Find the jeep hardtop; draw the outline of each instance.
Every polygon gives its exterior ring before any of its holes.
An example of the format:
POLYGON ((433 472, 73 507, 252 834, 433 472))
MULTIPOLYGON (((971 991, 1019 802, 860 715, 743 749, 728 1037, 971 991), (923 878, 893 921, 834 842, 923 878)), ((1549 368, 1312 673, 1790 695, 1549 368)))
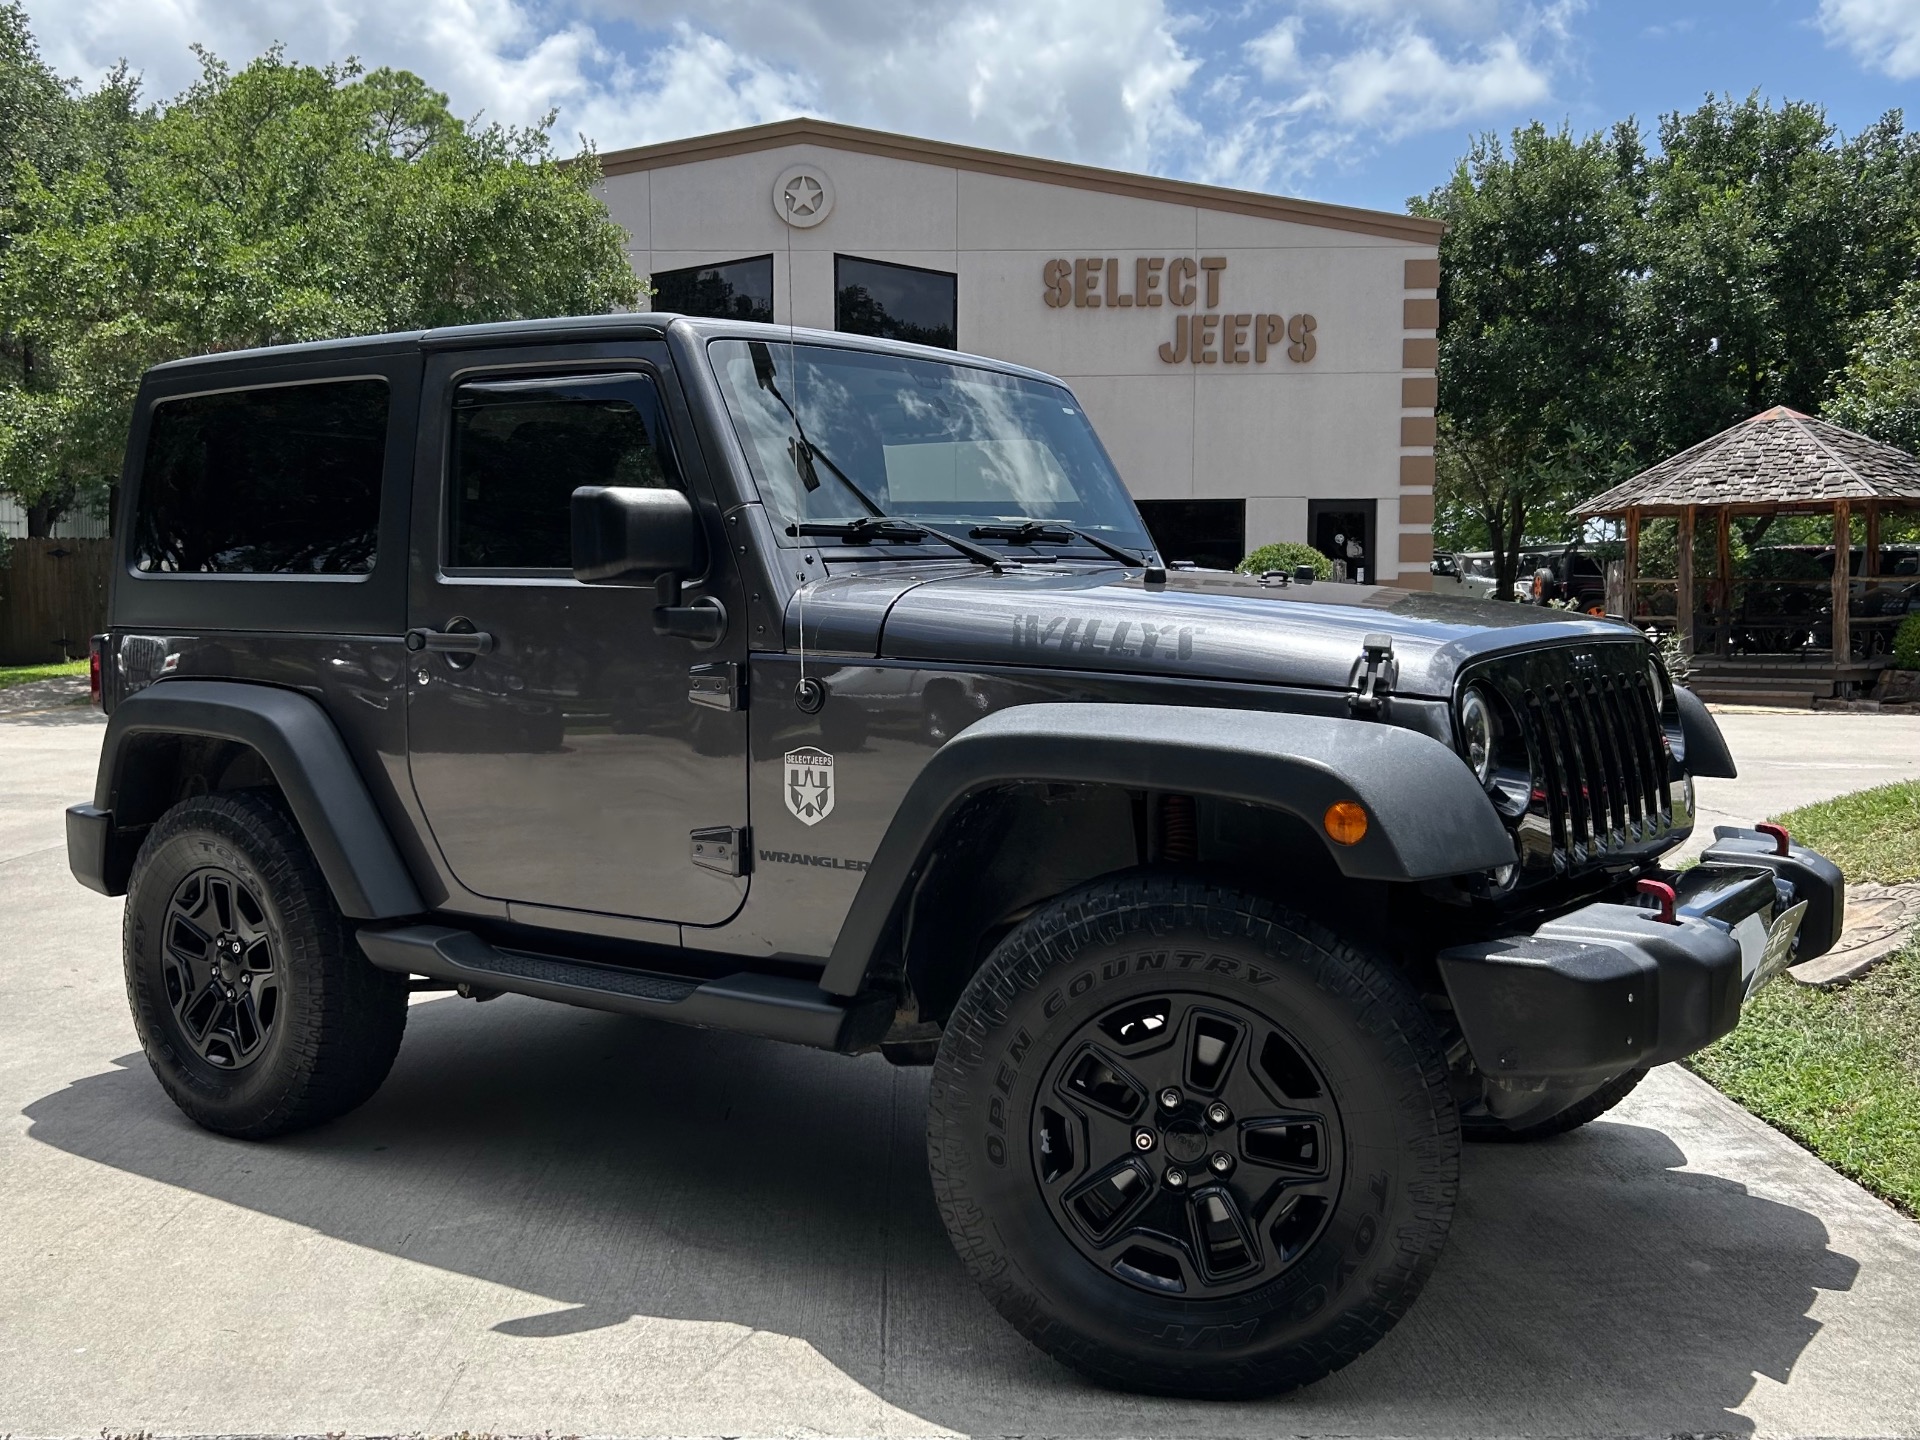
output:
POLYGON ((961 1259, 1005 1317, 1042 1348, 1101 1381, 1148 1391, 1246 1396, 1311 1382, 1363 1353, 1407 1309, 1434 1266, 1454 1211, 1461 1137, 1529 1139, 1593 1120, 1648 1072, 1722 1036, 1776 970, 1834 945, 1844 902, 1837 869, 1775 828, 1721 829, 1695 869, 1661 865, 1695 825, 1695 778, 1735 774, 1716 723, 1630 626, 1608 620, 1295 575, 1168 570, 1072 391, 1043 374, 982 358, 840 335, 640 313, 438 330, 209 356, 155 367, 139 389, 118 505, 109 630, 94 642, 107 725, 94 798, 68 811, 68 854, 80 882, 126 901, 123 966, 138 1032, 159 1084, 200 1126, 259 1139, 341 1116, 375 1092, 401 1045, 410 988, 518 995, 932 1066, 927 1144, 936 1201, 961 1259))

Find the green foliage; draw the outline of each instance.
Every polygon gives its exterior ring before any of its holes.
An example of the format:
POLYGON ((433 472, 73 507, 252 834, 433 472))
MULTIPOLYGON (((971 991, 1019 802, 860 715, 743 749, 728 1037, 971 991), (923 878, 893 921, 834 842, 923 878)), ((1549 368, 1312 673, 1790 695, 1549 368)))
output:
POLYGON ((469 127, 449 113, 445 98, 407 72, 293 65, 276 48, 236 73, 203 52, 201 80, 165 108, 141 114, 125 98, 112 152, 81 144, 81 161, 62 169, 20 164, 6 211, 7 247, 0 259, 0 326, 32 361, 0 394, 0 485, 22 499, 99 505, 117 474, 133 393, 145 368, 176 356, 363 333, 557 314, 602 312, 636 302, 638 290, 624 253, 625 238, 592 192, 599 170, 591 152, 567 162, 555 155, 547 128, 469 127))
POLYGON ((0 690, 49 679, 83 676, 88 674, 90 661, 82 660, 36 665, 0 667, 0 690))
MULTIPOLYGON (((1844 988, 1824 992, 1779 979, 1756 996, 1733 1033, 1688 1062, 1718 1088, 1858 1182, 1912 1214, 1920 1214, 1920 937, 1900 954, 1844 988)), ((1798 841, 1823 852, 1839 864, 1848 881, 1895 884, 1920 878, 1920 783, 1906 782, 1845 795, 1778 817, 1798 841)))
POLYGON ((1901 623, 1896 631, 1892 652, 1892 659, 1895 667, 1902 670, 1920 670, 1920 614, 1910 614, 1901 623))
POLYGON ((1510 594, 1517 550, 1527 538, 1565 537, 1565 512, 1596 470, 1610 469, 1609 440, 1593 424, 1618 402, 1635 234, 1633 195, 1622 179, 1644 167, 1643 147, 1632 125, 1581 140, 1535 123, 1513 133, 1510 148, 1493 136, 1480 136, 1448 182, 1411 207, 1449 225, 1441 241, 1440 434, 1436 452, 1438 527, 1465 547, 1493 549, 1498 594, 1510 594))
POLYGON ((1846 987, 1828 993, 1781 978, 1757 995, 1733 1033, 1690 1059, 1689 1065, 1727 1095, 1807 1147, 1827 1163, 1910 1214, 1920 1215, 1920 1032, 1920 942, 1846 987))
POLYGON ((1920 454, 1920 280, 1909 281, 1892 307, 1868 319, 1862 326, 1834 397, 1825 408, 1825 418, 1915 454, 1920 454))
POLYGON ((1332 561, 1312 546, 1296 542, 1277 542, 1260 547, 1245 557, 1235 568, 1239 573, 1260 574, 1270 571, 1284 572, 1290 576, 1299 566, 1310 566, 1318 579, 1331 579, 1333 575, 1332 561))
POLYGON ((1633 121, 1582 138, 1534 124, 1502 141, 1482 136, 1446 184, 1409 203, 1416 212, 1443 219, 1436 534, 1460 549, 1494 548, 1504 588, 1504 556, 1524 540, 1564 538, 1570 505, 1772 404, 1818 413, 1839 386, 1890 440, 1897 422, 1914 424, 1920 298, 1879 322, 1920 266, 1920 142, 1895 111, 1852 138, 1840 137, 1817 105, 1711 99, 1691 113, 1664 116, 1651 150, 1633 121))
POLYGON ((1795 102, 1773 107, 1750 95, 1745 101, 1711 100, 1690 114, 1662 118, 1659 155, 1646 166, 1639 251, 1646 275, 1633 289, 1637 392, 1645 398, 1629 441, 1649 464, 1775 404, 1818 414, 1862 319, 1890 305, 1920 256, 1920 143, 1894 111, 1849 140, 1840 137, 1819 106, 1795 102))
POLYGON ((1865 881, 1892 885, 1920 879, 1920 782, 1906 781, 1856 792, 1801 808, 1779 818, 1799 842, 1828 855, 1852 882, 1865 881))

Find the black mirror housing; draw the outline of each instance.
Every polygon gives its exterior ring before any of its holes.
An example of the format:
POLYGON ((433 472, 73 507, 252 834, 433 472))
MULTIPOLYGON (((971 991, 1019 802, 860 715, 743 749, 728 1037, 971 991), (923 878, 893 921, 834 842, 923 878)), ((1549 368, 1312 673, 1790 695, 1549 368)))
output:
POLYGON ((575 489, 570 499, 573 576, 582 583, 614 585, 653 585, 663 577, 686 577, 704 572, 708 551, 699 519, 688 497, 678 490, 658 488, 587 486, 575 489))

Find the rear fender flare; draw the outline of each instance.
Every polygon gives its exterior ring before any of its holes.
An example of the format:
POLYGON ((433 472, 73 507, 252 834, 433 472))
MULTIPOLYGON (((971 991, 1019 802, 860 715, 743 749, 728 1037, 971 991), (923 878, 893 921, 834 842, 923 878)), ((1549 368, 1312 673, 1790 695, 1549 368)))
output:
POLYGON ((920 773, 899 806, 841 928, 821 982, 826 991, 856 994, 944 827, 971 795, 1016 782, 1113 785, 1243 800, 1291 814, 1322 836, 1325 810, 1338 800, 1358 800, 1371 822, 1357 845, 1326 844, 1332 860, 1348 879, 1413 882, 1497 868, 1515 861, 1514 844, 1482 787, 1458 754, 1425 734, 1391 725, 1307 715, 1193 707, 1038 702, 1002 710, 975 723, 939 750, 920 773))
MULTIPOLYGON (((301 693, 266 685, 234 681, 169 680, 156 683, 125 698, 114 708, 101 751, 94 802, 82 819, 109 827, 133 738, 153 734, 204 736, 234 741, 257 752, 270 770, 344 915, 358 919, 387 919, 419 914, 427 908, 337 729, 318 702, 301 693)), ((125 893, 130 854, 82 881, 109 894, 125 893)))

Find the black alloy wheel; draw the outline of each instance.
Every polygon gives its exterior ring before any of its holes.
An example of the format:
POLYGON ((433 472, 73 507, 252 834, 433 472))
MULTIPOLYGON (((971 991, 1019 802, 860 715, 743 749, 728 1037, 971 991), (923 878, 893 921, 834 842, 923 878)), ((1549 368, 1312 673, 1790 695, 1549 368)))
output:
POLYGON ((225 868, 211 866, 192 872, 177 884, 167 906, 161 946, 161 971, 167 997, 180 1030, 197 1055, 212 1066, 239 1071, 258 1059, 270 1037, 279 1011, 283 978, 262 903, 245 881, 225 868))
POLYGON ((386 1077, 400 1045, 407 1017, 407 978, 377 969, 365 958, 286 802, 269 790, 243 790, 195 796, 174 805, 148 831, 130 876, 123 928, 124 971, 135 1026, 157 1081, 185 1114, 206 1129, 250 1140, 281 1135, 337 1117, 365 1101, 386 1077))
POLYGON ((1364 1353, 1406 1312, 1433 1269, 1449 1228, 1458 1179, 1459 1129, 1442 1042, 1416 988, 1388 962, 1280 903, 1184 873, 1143 870, 1102 878, 1042 906, 1005 936, 969 982, 944 1028, 929 1098, 928 1149, 934 1196, 957 1252, 992 1304, 1035 1345, 1100 1382, 1139 1392, 1222 1398, 1264 1395, 1313 1382, 1364 1353))
POLYGON ((1090 1018, 1067 1041, 1039 1090, 1032 1116, 1033 1164, 1049 1208, 1081 1255, 1130 1284, 1147 1291, 1210 1299, 1265 1285, 1299 1259, 1323 1230, 1346 1176, 1340 1116, 1323 1076, 1292 1036, 1264 1015, 1224 997, 1174 992, 1126 1002, 1090 1018))

